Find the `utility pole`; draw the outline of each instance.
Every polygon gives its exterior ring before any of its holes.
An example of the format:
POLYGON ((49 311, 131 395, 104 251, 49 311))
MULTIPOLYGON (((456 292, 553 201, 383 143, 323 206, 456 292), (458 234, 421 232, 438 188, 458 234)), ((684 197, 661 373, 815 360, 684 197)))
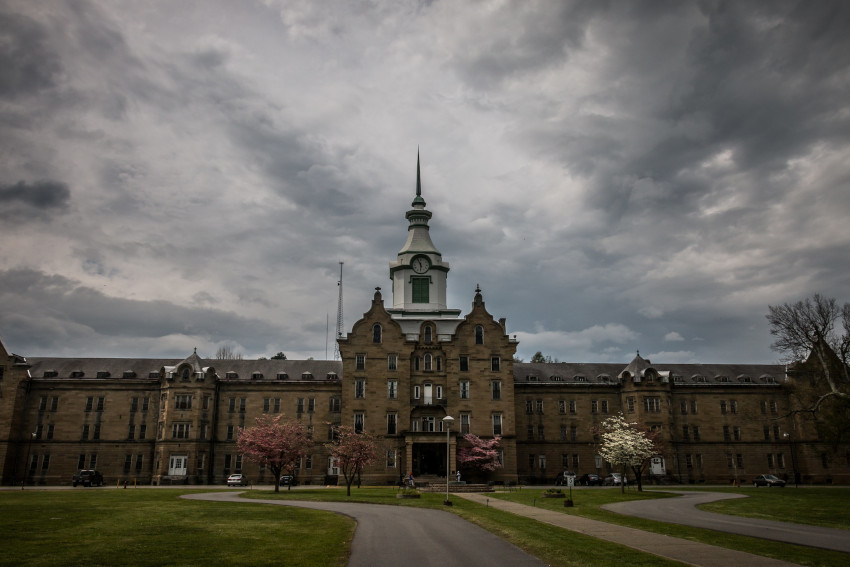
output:
POLYGON ((341 356, 339 349, 338 339, 342 338, 343 328, 344 330, 343 311, 343 262, 339 261, 340 269, 340 275, 338 283, 339 293, 335 343, 334 360, 340 360, 341 356))

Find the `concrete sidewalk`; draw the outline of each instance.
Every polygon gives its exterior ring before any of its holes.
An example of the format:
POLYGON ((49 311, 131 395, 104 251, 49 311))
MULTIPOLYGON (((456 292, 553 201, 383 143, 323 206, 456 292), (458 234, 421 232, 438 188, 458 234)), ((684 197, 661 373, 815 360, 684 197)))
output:
POLYGON ((792 567, 796 564, 752 554, 663 535, 558 512, 506 501, 483 494, 464 494, 458 493, 453 496, 540 521, 554 526, 600 539, 616 543, 662 557, 699 567, 727 567, 731 565, 745 565, 749 567, 792 567))

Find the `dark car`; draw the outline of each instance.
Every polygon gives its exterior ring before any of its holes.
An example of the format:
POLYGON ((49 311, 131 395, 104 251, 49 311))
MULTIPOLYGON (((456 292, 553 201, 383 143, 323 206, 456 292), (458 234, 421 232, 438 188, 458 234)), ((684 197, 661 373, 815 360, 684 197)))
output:
POLYGON ((103 486, 103 475, 99 472, 95 470, 80 470, 79 472, 73 475, 72 484, 75 488, 78 484, 82 484, 84 487, 97 486, 103 486))
POLYGON ((769 474, 763 474, 756 477, 753 481, 753 486, 756 487, 762 486, 773 487, 785 487, 786 483, 785 481, 773 475, 769 474))
POLYGON ((580 476, 577 481, 577 485, 588 486, 597 486, 602 484, 602 480, 598 474, 591 473, 587 473, 580 476))
POLYGON ((282 475, 280 478, 280 486, 297 486, 297 481, 294 476, 286 475, 282 475))
POLYGON ((554 480, 554 484, 557 486, 564 485, 569 485, 569 479, 571 476, 573 480, 573 484, 575 484, 576 473, 572 471, 565 470, 557 475, 554 480))

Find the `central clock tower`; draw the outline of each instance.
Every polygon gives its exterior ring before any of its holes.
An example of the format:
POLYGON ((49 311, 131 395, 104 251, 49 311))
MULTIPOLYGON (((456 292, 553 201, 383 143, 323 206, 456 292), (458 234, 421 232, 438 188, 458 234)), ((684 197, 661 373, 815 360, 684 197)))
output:
POLYGON ((441 318, 459 316, 460 310, 447 310, 446 299, 447 275, 450 268, 448 263, 442 260, 442 256, 431 240, 428 223, 433 214, 425 208, 426 204, 422 196, 419 158, 417 155, 417 172, 416 193, 411 209, 407 211, 405 216, 409 223, 407 240, 398 254, 396 261, 390 262, 390 278, 393 283, 393 307, 387 311, 395 318, 428 316, 441 318))

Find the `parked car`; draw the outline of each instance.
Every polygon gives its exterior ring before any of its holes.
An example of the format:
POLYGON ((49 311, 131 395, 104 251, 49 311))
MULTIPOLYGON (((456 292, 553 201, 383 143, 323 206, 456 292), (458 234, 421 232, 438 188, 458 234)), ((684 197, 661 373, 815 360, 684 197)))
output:
POLYGON ((280 486, 297 486, 297 481, 294 476, 288 475, 282 475, 280 478, 280 486))
POLYGON ((572 471, 565 470, 557 475, 554 480, 554 484, 559 486, 560 485, 565 485, 565 486, 569 484, 568 478, 572 477, 573 481, 573 485, 575 485, 576 472, 572 471))
POLYGON ((78 484, 82 484, 84 487, 97 486, 103 486, 103 475, 99 472, 95 470, 80 470, 79 472, 73 475, 72 484, 75 488, 78 484))
POLYGON ((597 486, 602 485, 602 481, 601 477, 597 474, 593 473, 587 473, 580 476, 577 480, 577 485, 590 486, 597 486))
POLYGON ((226 484, 229 486, 243 486, 247 485, 247 479, 241 474, 231 474, 227 479, 226 484))
POLYGON ((769 474, 763 474, 756 477, 753 481, 753 486, 756 487, 762 486, 773 487, 775 486, 780 487, 785 487, 786 483, 785 481, 773 475, 769 474))
MULTIPOLYGON (((608 486, 619 486, 624 483, 623 476, 619 473, 611 473, 607 475, 603 481, 603 485, 608 486)), ((626 479, 625 484, 628 484, 628 481, 626 479)))

